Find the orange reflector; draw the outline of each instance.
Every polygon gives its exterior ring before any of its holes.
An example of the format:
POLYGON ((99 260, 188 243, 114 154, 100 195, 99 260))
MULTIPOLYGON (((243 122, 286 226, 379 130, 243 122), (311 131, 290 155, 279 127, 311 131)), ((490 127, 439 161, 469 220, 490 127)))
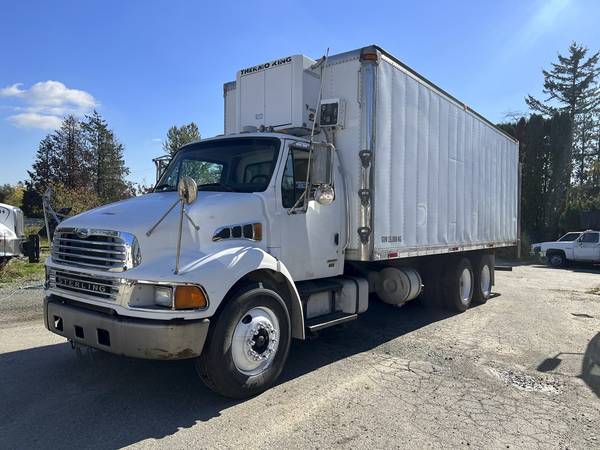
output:
POLYGON ((197 309, 207 307, 207 300, 202 290, 196 286, 177 286, 175 292, 175 309, 197 309))
POLYGON ((253 239, 256 241, 261 241, 262 239, 262 224, 260 223, 254 223, 253 226, 253 239))
POLYGON ((377 61, 378 59, 378 54, 376 53, 362 53, 360 56, 360 60, 363 61, 377 61))

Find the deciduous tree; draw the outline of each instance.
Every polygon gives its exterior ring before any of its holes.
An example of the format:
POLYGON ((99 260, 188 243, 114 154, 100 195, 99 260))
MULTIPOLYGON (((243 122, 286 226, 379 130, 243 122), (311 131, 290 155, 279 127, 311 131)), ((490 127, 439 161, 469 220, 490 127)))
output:
POLYGON ((168 130, 166 139, 163 144, 163 148, 168 154, 172 155, 184 145, 201 139, 200 133, 197 125, 193 122, 179 127, 177 126, 173 126, 168 130))

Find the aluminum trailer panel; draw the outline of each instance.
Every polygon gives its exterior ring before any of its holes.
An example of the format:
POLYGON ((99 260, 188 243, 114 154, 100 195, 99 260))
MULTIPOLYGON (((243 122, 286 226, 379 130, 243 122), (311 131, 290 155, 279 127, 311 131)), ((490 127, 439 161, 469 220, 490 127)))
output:
POLYGON ((421 80, 388 57, 382 55, 377 71, 375 110, 375 131, 373 205, 373 259, 387 259, 390 253, 394 256, 411 256, 477 248, 515 245, 517 240, 518 204, 518 143, 485 121, 464 106, 421 80))
POLYGON ((324 97, 345 99, 345 126, 334 133, 335 144, 347 174, 350 197, 350 237, 346 255, 349 260, 376 260, 516 245, 518 216, 518 142, 471 109, 378 47, 374 46, 332 56, 324 73, 324 97), (358 155, 363 150, 372 150, 372 160, 368 169, 364 170, 358 155), (360 54, 366 50, 378 52, 378 61, 361 61, 360 54), (367 226, 371 232, 367 244, 362 243, 357 230, 367 226), (356 193, 365 188, 370 190, 370 201, 365 204, 356 193))

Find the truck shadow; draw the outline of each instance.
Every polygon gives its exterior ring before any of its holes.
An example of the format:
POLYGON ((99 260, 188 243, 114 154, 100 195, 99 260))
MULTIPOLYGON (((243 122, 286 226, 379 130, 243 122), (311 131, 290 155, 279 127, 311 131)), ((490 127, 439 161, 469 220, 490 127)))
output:
MULTIPOLYGON (((0 409, 0 440, 6 448, 59 447, 113 448, 126 446, 150 438, 159 439, 218 416, 225 410, 242 402, 225 399, 211 392, 197 379, 192 361, 161 362, 136 360, 98 352, 84 352, 79 358, 67 342, 2 354, 0 358, 0 397, 2 405, 0 409)), ((400 309, 374 302, 368 312, 342 329, 324 330, 319 338, 293 344, 287 365, 279 381, 280 385, 344 358, 372 349, 386 342, 453 315, 443 311, 427 309, 416 301, 400 309)), ((260 397, 246 401, 262 405, 260 397)))
POLYGON ((544 373, 558 373, 559 368, 564 359, 575 356, 582 356, 582 361, 581 372, 577 377, 583 380, 593 393, 600 399, 600 333, 597 333, 590 341, 587 346, 585 353, 559 352, 555 356, 545 359, 538 365, 537 370, 544 373))

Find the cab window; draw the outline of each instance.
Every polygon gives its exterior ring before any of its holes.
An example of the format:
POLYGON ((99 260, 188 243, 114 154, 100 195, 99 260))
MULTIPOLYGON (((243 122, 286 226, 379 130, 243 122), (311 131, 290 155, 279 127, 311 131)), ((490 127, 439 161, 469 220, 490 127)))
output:
POLYGON ((287 158, 281 185, 282 201, 283 208, 292 208, 305 190, 308 162, 308 152, 296 149, 290 149, 287 158))
POLYGON ((582 244, 583 243, 598 243, 599 241, 599 234, 596 232, 591 232, 587 233, 584 233, 581 239, 582 244))
POLYGON ((560 238, 557 240, 560 242, 571 242, 576 240, 581 234, 582 233, 575 232, 571 232, 573 233, 568 233, 564 235, 560 238))

